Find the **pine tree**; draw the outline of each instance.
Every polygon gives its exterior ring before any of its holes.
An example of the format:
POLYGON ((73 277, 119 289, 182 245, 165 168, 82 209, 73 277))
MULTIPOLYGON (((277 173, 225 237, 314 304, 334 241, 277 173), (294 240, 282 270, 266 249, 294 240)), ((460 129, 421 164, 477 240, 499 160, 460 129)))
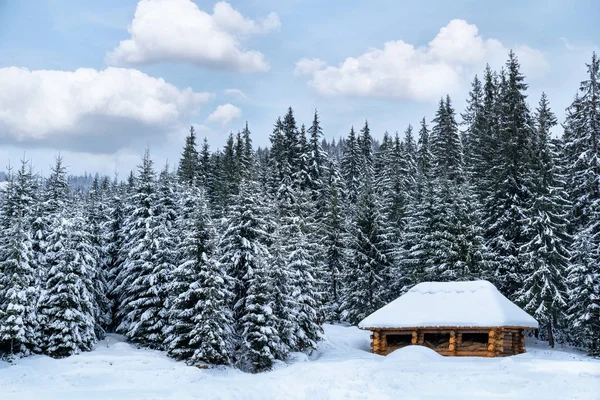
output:
POLYGON ((109 290, 107 281, 108 277, 108 271, 106 267, 107 257, 105 242, 106 236, 103 230, 106 226, 106 222, 108 217, 107 205, 105 201, 105 195, 101 186, 100 178, 97 174, 94 179, 89 193, 85 212, 87 223, 85 229, 89 233, 95 261, 97 268, 94 268, 94 276, 92 280, 94 286, 93 290, 95 307, 96 312, 95 319, 97 324, 96 331, 98 338, 104 338, 104 329, 111 324, 111 306, 107 294, 109 290))
POLYGON ((190 185, 194 185, 197 184, 200 172, 199 167, 199 157, 196 145, 196 136, 194 128, 192 126, 186 139, 185 145, 182 154, 177 172, 178 177, 180 182, 190 185))
POLYGON ((466 126, 465 130, 461 132, 461 141, 463 146, 465 163, 469 171, 470 171, 475 161, 476 156, 479 150, 477 147, 481 145, 483 135, 486 121, 483 118, 483 102, 484 96, 483 87, 478 76, 476 74, 471 85, 471 90, 467 102, 467 106, 465 112, 461 114, 462 120, 462 125, 466 126))
POLYGON ((92 247, 88 235, 79 229, 86 224, 80 214, 68 218, 65 209, 54 214, 55 218, 51 226, 51 233, 48 237, 48 271, 44 294, 40 302, 41 306, 40 311, 43 330, 43 349, 46 354, 56 358, 60 358, 90 350, 97 340, 95 326, 94 294, 90 291, 93 286, 91 280, 96 266, 94 257, 90 254, 92 247))
MULTIPOLYGON (((488 64, 485 69, 482 93, 480 95, 478 85, 474 82, 467 112, 462 116, 468 127, 468 138, 466 153, 466 162, 474 192, 478 198, 479 202, 483 204, 487 201, 489 193, 493 190, 497 171, 492 172, 497 163, 501 163, 501 158, 498 151, 502 144, 499 141, 498 122, 499 116, 498 108, 500 103, 498 97, 498 88, 496 82, 497 77, 488 64)), ((488 211, 493 214, 493 209, 488 211)))
POLYGON ((125 230, 128 234, 125 240, 125 248, 128 254, 118 279, 119 286, 115 289, 119 295, 120 308, 117 314, 120 322, 116 330, 141 345, 153 348, 162 348, 164 340, 163 331, 167 315, 168 293, 167 280, 170 272, 160 260, 163 247, 164 221, 157 211, 159 199, 157 193, 153 163, 147 150, 140 166, 134 194, 132 198, 133 208, 125 224, 125 230))
POLYGON ((352 126, 346 145, 346 149, 343 155, 340 166, 342 175, 345 181, 345 185, 346 191, 345 195, 349 204, 356 204, 360 188, 363 162, 363 154, 355 134, 353 127, 352 126))
POLYGON ((574 332, 575 343, 584 347, 593 355, 600 355, 600 271, 598 267, 600 263, 600 151, 598 141, 600 137, 600 60, 594 52, 591 63, 587 65, 589 77, 581 83, 578 95, 569 109, 565 125, 564 142, 566 164, 569 169, 568 185, 573 205, 571 228, 574 234, 568 278, 569 284, 569 319, 574 332))
POLYGON ((534 158, 534 195, 525 226, 525 233, 530 239, 521 249, 523 268, 527 274, 517 299, 535 318, 545 326, 550 347, 554 347, 553 328, 562 322, 566 304, 566 288, 564 281, 569 258, 567 228, 567 201, 564 194, 564 183, 554 163, 556 155, 552 153, 550 141, 550 130, 556 123, 556 118, 550 109, 546 95, 543 93, 536 114, 536 140, 534 158))
POLYGON ((343 274, 344 268, 346 264, 346 256, 345 252, 346 244, 346 237, 344 227, 344 219, 341 196, 343 183, 339 173, 338 167, 332 162, 329 167, 328 190, 328 205, 323 222, 325 239, 324 247, 326 255, 325 260, 325 269, 328 275, 327 282, 327 288, 325 291, 325 302, 326 306, 325 315, 326 319, 332 321, 336 321, 340 320, 340 314, 343 274))
POLYGON ((268 267, 264 258, 256 258, 253 263, 254 267, 246 280, 247 289, 244 301, 244 311, 240 319, 243 357, 243 361, 250 370, 257 372, 270 370, 277 355, 281 353, 281 345, 276 327, 278 323, 271 307, 272 300, 268 267))
POLYGON ((351 323, 356 323, 385 304, 390 300, 388 288, 390 281, 390 244, 384 228, 383 218, 379 212, 380 206, 377 202, 375 194, 368 178, 362 187, 355 217, 352 228, 352 238, 348 255, 349 259, 344 288, 344 298, 342 307, 344 311, 344 315, 351 323))
POLYGON ((193 188, 188 188, 184 194, 179 222, 179 232, 183 238, 178 246, 177 251, 181 256, 180 264, 172 274, 171 292, 174 298, 169 317, 169 328, 167 332, 166 346, 170 355, 175 358, 188 360, 193 363, 204 362, 212 364, 229 364, 231 357, 231 315, 226 302, 228 280, 222 268, 215 258, 215 233, 203 193, 193 188))
POLYGON ((125 209, 126 203, 123 198, 129 195, 124 187, 120 186, 119 187, 116 176, 111 187, 112 196, 106 209, 108 216, 102 228, 105 245, 104 252, 106 257, 104 262, 107 282, 107 295, 111 309, 111 323, 110 328, 113 329, 117 322, 114 318, 120 306, 118 299, 117 287, 119 287, 118 278, 121 273, 126 257, 124 245, 126 235, 123 229, 125 221, 125 209))
POLYGON ((445 100, 441 99, 432 130, 431 137, 431 150, 435 160, 434 167, 434 172, 437 177, 443 177, 451 181, 458 182, 462 182, 464 178, 463 173, 463 152, 455 116, 454 110, 451 105, 451 101, 448 95, 445 100))
POLYGON ((311 193, 312 200, 317 204, 318 209, 322 211, 326 205, 326 200, 324 194, 326 176, 328 163, 328 155, 323 149, 321 143, 323 133, 320 122, 318 113, 316 109, 312 124, 308 129, 308 133, 310 136, 308 144, 308 152, 309 156, 308 165, 308 171, 310 179, 311 193))
POLYGON ((24 160, 16 178, 9 169, 8 184, 3 194, 0 194, 1 204, 2 229, 0 233, 0 343, 6 343, 11 356, 27 355, 32 351, 37 351, 39 343, 39 332, 36 303, 38 296, 36 284, 37 279, 35 271, 31 263, 33 256, 31 240, 28 227, 27 219, 24 215, 33 200, 28 194, 30 187, 31 175, 24 160))
POLYGON ((525 273, 520 262, 520 249, 527 241, 523 223, 527 217, 527 209, 532 193, 531 169, 533 164, 531 158, 534 135, 533 123, 526 100, 525 92, 527 88, 516 57, 512 51, 506 65, 508 73, 501 75, 500 91, 498 105, 499 119, 498 142, 499 148, 495 149, 498 154, 497 162, 489 172, 493 179, 490 192, 486 196, 484 207, 487 245, 494 257, 492 267, 491 278, 502 292, 510 298, 514 298, 522 283, 525 273))
POLYGON ((276 327, 279 324, 272 310, 273 292, 277 290, 271 286, 271 274, 268 268, 273 259, 268 249, 271 243, 272 224, 269 220, 269 211, 261 199, 262 195, 256 183, 251 181, 244 181, 240 188, 240 194, 236 197, 230 210, 228 224, 219 245, 220 262, 233 280, 232 306, 239 336, 243 362, 251 364, 253 370, 261 370, 269 368, 275 356, 282 353, 282 347, 276 327))

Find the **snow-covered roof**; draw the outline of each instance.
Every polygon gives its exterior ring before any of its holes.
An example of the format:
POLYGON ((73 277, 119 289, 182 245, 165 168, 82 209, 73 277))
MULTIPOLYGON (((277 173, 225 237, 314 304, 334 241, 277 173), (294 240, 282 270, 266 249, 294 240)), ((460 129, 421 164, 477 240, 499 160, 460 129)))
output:
POLYGON ((359 328, 401 328, 424 327, 486 327, 511 326, 529 328, 538 328, 538 324, 535 319, 501 294, 492 283, 484 280, 477 281, 453 282, 425 282, 416 285, 406 293, 362 320, 359 324, 359 328))

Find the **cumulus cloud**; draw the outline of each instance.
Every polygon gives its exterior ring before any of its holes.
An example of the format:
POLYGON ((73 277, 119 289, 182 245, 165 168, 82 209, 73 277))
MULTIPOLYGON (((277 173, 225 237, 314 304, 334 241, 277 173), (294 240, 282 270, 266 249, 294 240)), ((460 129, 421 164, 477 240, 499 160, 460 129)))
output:
POLYGON ((241 100, 246 100, 247 98, 247 96, 242 90, 238 89, 225 89, 224 92, 225 95, 235 97, 241 100))
POLYGON ((44 70, 30 70, 23 68, 9 67, 0 69, 0 143, 29 145, 95 152, 112 152, 133 140, 160 135, 179 125, 197 112, 213 95, 209 93, 194 92, 191 88, 179 89, 160 78, 153 78, 135 69, 111 68, 100 71, 88 68, 83 68, 72 71, 44 70))
POLYGON ((315 58, 311 59, 303 58, 297 62, 294 70, 294 74, 298 76, 303 75, 311 75, 326 67, 326 63, 319 59, 315 58))
POLYGON ((256 20, 248 19, 225 2, 215 3, 212 15, 202 10, 191 0, 141 0, 137 5, 134 17, 128 29, 130 38, 121 42, 106 58, 108 62, 115 65, 144 64, 159 62, 187 62, 208 67, 241 72, 264 72, 270 68, 263 54, 255 50, 245 50, 242 44, 250 36, 266 34, 280 28, 281 24, 277 14, 272 13, 262 19, 256 20))
POLYGON ((224 126, 229 124, 232 121, 241 117, 241 109, 229 103, 217 106, 216 110, 207 117, 207 122, 215 122, 219 123, 224 126))
MULTIPOLYGON (((455 92, 488 62, 494 66, 506 59, 509 49, 496 39, 485 39, 480 36, 476 26, 458 18, 441 28, 434 39, 429 42, 427 46, 418 47, 400 40, 386 42, 382 49, 375 48, 357 57, 348 57, 338 66, 329 66, 322 60, 305 58, 298 61, 294 71, 296 75, 305 75, 311 78, 309 84, 320 94, 324 96, 344 95, 425 101, 436 99, 443 94, 455 92)), ((540 76, 548 70, 548 64, 541 52, 524 45, 513 47, 524 68, 524 72, 540 76)))

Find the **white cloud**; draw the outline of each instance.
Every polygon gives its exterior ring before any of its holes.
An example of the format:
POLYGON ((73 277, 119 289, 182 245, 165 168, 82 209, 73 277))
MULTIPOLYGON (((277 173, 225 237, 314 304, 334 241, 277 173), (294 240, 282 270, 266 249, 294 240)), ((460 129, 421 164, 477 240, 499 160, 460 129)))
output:
POLYGON ((247 96, 242 90, 238 89, 225 89, 224 92, 225 95, 235 97, 241 100, 246 100, 247 98, 247 96))
POLYGON ((250 36, 265 34, 280 28, 281 24, 276 13, 271 13, 266 18, 256 21, 245 17, 225 2, 215 3, 212 15, 200 9, 190 0, 140 0, 137 6, 133 20, 128 28, 131 38, 122 41, 106 58, 108 62, 115 65, 132 64, 144 64, 158 62, 188 62, 213 68, 219 68, 242 72, 261 72, 269 70, 269 66, 263 54, 255 50, 245 50, 241 43, 250 36))
POLYGON ((242 113, 241 109, 229 103, 217 106, 216 110, 208 116, 207 121, 210 122, 215 122, 219 123, 224 126, 227 125, 234 120, 240 118, 242 113))
MULTIPOLYGON (((385 42, 383 49, 374 48, 357 57, 348 57, 337 67, 327 65, 324 61, 317 59, 301 59, 296 63, 295 75, 306 75, 311 78, 310 85, 322 96, 358 96, 425 101, 434 100, 447 93, 454 93, 472 78, 472 74, 479 71, 487 61, 493 66, 499 66, 506 59, 509 49, 496 39, 485 39, 480 36, 476 26, 459 19, 455 19, 441 29, 434 39, 423 47, 416 47, 401 40, 385 42)), ((539 76, 548 70, 548 64, 541 52, 524 45, 514 47, 515 52, 520 59, 524 72, 539 76)))
POLYGON ((81 68, 74 71, 42 70, 30 70, 23 68, 9 67, 0 69, 0 141, 6 143, 36 144, 42 146, 83 149, 94 152, 113 151, 136 137, 140 138, 146 135, 160 134, 179 125, 197 112, 200 107, 214 96, 209 93, 197 93, 190 88, 179 89, 160 78, 154 78, 134 69, 110 68, 100 71, 88 68, 81 68))
POLYGON ((297 62, 294 70, 294 74, 298 76, 303 75, 311 75, 318 71, 322 69, 326 66, 325 62, 319 59, 315 58, 311 59, 303 58, 297 62))

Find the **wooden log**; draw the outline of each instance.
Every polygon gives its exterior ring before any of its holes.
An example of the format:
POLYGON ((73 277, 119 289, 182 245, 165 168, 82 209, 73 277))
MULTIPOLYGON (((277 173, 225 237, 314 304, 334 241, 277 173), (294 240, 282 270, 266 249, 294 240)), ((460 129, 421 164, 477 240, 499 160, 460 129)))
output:
POLYGON ((416 345, 418 342, 418 333, 417 331, 413 331, 412 334, 411 344, 414 345, 416 345))
POLYGON ((486 351, 469 351, 459 350, 455 352, 456 357, 457 356, 474 356, 483 357, 488 356, 488 352, 486 351))
POLYGON ((495 342, 496 342, 495 338, 497 335, 496 329, 491 329, 488 335, 488 348, 487 346, 488 354, 487 352, 488 357, 494 357, 495 353, 495 342))

